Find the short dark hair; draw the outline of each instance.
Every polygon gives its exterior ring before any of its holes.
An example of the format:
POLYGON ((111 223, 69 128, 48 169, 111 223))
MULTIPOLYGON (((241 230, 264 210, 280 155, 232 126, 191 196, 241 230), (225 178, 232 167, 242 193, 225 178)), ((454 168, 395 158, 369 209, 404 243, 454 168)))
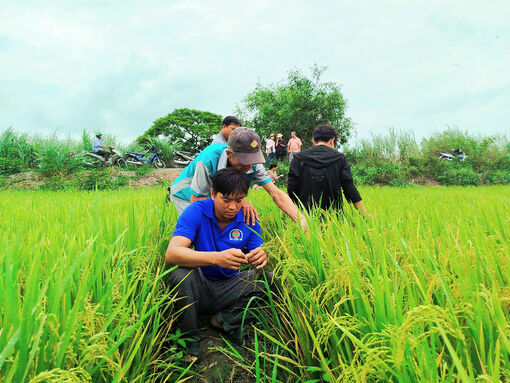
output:
POLYGON ((239 119, 234 116, 226 116, 223 120, 222 125, 228 126, 232 124, 236 125, 241 126, 241 123, 239 119))
POLYGON ((313 134, 313 140, 316 142, 327 142, 333 138, 336 142, 338 136, 337 132, 335 128, 328 124, 320 124, 315 127, 313 134))
POLYGON ((277 164, 273 163, 271 165, 270 163, 269 170, 270 170, 278 166, 277 164))
POLYGON ((249 190, 249 180, 244 172, 236 168, 229 167, 217 171, 213 179, 212 190, 213 188, 214 193, 221 193, 225 196, 229 196, 235 194, 240 194, 247 195, 249 190))

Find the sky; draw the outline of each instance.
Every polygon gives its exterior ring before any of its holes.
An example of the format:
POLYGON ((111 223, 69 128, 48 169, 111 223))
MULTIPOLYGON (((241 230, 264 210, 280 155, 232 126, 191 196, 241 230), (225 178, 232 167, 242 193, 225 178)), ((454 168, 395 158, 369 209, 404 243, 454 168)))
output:
POLYGON ((389 128, 413 132, 418 139, 451 127, 477 135, 510 134, 510 0, 348 1, 254 0, 249 2, 200 0, 166 1, 12 1, 0 0, 0 132, 10 127, 22 133, 79 136, 84 129, 90 132, 100 131, 126 141, 138 137, 158 118, 183 107, 209 111, 225 116, 231 114, 258 82, 267 85, 284 81, 289 70, 300 69, 307 76, 314 64, 328 67, 321 79, 339 84, 348 104, 346 115, 355 123, 358 139, 387 132, 389 128))

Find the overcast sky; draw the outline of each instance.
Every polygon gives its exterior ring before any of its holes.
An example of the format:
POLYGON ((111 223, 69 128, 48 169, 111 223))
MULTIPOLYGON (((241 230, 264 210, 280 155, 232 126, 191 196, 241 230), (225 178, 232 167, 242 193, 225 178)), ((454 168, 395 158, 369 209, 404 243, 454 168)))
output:
POLYGON ((355 122, 359 138, 386 132, 389 127, 414 131, 418 139, 451 126, 476 134, 510 134, 510 0, 415 1, 207 1, 197 0, 175 1, 0 1, 0 132, 9 127, 22 132, 78 135, 84 129, 112 134, 126 140, 139 136, 158 118, 177 108, 186 107, 210 111, 224 116, 230 114, 257 83, 268 84, 283 80, 290 69, 299 68, 307 74, 314 63, 329 67, 322 79, 339 84, 348 102, 347 115, 355 122))

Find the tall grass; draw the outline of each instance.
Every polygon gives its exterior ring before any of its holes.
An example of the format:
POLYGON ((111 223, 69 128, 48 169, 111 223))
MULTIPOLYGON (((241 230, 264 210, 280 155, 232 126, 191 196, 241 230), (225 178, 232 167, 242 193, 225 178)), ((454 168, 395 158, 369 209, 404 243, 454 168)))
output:
POLYGON ((255 206, 261 206, 266 243, 282 286, 280 297, 269 314, 261 316, 254 353, 257 363, 252 365, 254 375, 264 376, 266 381, 350 382, 355 381, 436 382, 507 381, 510 377, 510 230, 510 194, 508 186, 482 188, 453 188, 442 190, 428 188, 406 189, 363 189, 362 193, 374 218, 363 220, 357 212, 347 208, 345 215, 313 212, 309 215, 310 231, 306 236, 271 204, 265 192, 253 192, 251 198, 255 206))
POLYGON ((70 192, 62 193, 40 192, 10 192, 2 191, 0 201, 3 218, 0 223, 0 375, 2 382, 92 381, 99 382, 145 382, 177 379, 183 370, 177 363, 181 356, 175 346, 177 340, 168 333, 174 315, 162 314, 173 301, 173 292, 165 289, 162 280, 169 270, 164 266, 161 251, 166 245, 170 229, 168 222, 175 222, 175 210, 166 208, 158 191, 140 193, 135 191, 109 192, 70 192))

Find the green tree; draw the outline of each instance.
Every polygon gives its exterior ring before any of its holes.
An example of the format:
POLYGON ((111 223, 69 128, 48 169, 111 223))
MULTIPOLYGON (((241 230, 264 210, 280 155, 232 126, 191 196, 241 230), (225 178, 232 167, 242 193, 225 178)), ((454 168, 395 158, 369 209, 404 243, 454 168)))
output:
POLYGON ((353 129, 351 120, 345 117, 346 102, 340 90, 340 86, 332 82, 321 82, 320 78, 327 68, 314 65, 311 69, 312 74, 311 78, 306 77, 300 70, 293 70, 289 72, 286 81, 266 86, 258 83, 254 91, 248 94, 242 102, 242 106, 238 107, 237 114, 242 117, 246 125, 255 129, 259 135, 266 137, 271 133, 282 133, 287 141, 290 137, 290 133, 294 130, 305 146, 311 145, 312 134, 316 124, 327 123, 337 128, 339 135, 338 145, 345 143, 350 136, 353 129))
POLYGON ((142 144, 147 144, 151 138, 155 138, 162 135, 167 137, 175 146, 193 153, 197 153, 210 144, 213 135, 219 132, 221 128, 222 116, 209 112, 183 108, 181 109, 176 109, 166 116, 156 120, 151 127, 142 136, 138 138, 138 142, 142 144))

